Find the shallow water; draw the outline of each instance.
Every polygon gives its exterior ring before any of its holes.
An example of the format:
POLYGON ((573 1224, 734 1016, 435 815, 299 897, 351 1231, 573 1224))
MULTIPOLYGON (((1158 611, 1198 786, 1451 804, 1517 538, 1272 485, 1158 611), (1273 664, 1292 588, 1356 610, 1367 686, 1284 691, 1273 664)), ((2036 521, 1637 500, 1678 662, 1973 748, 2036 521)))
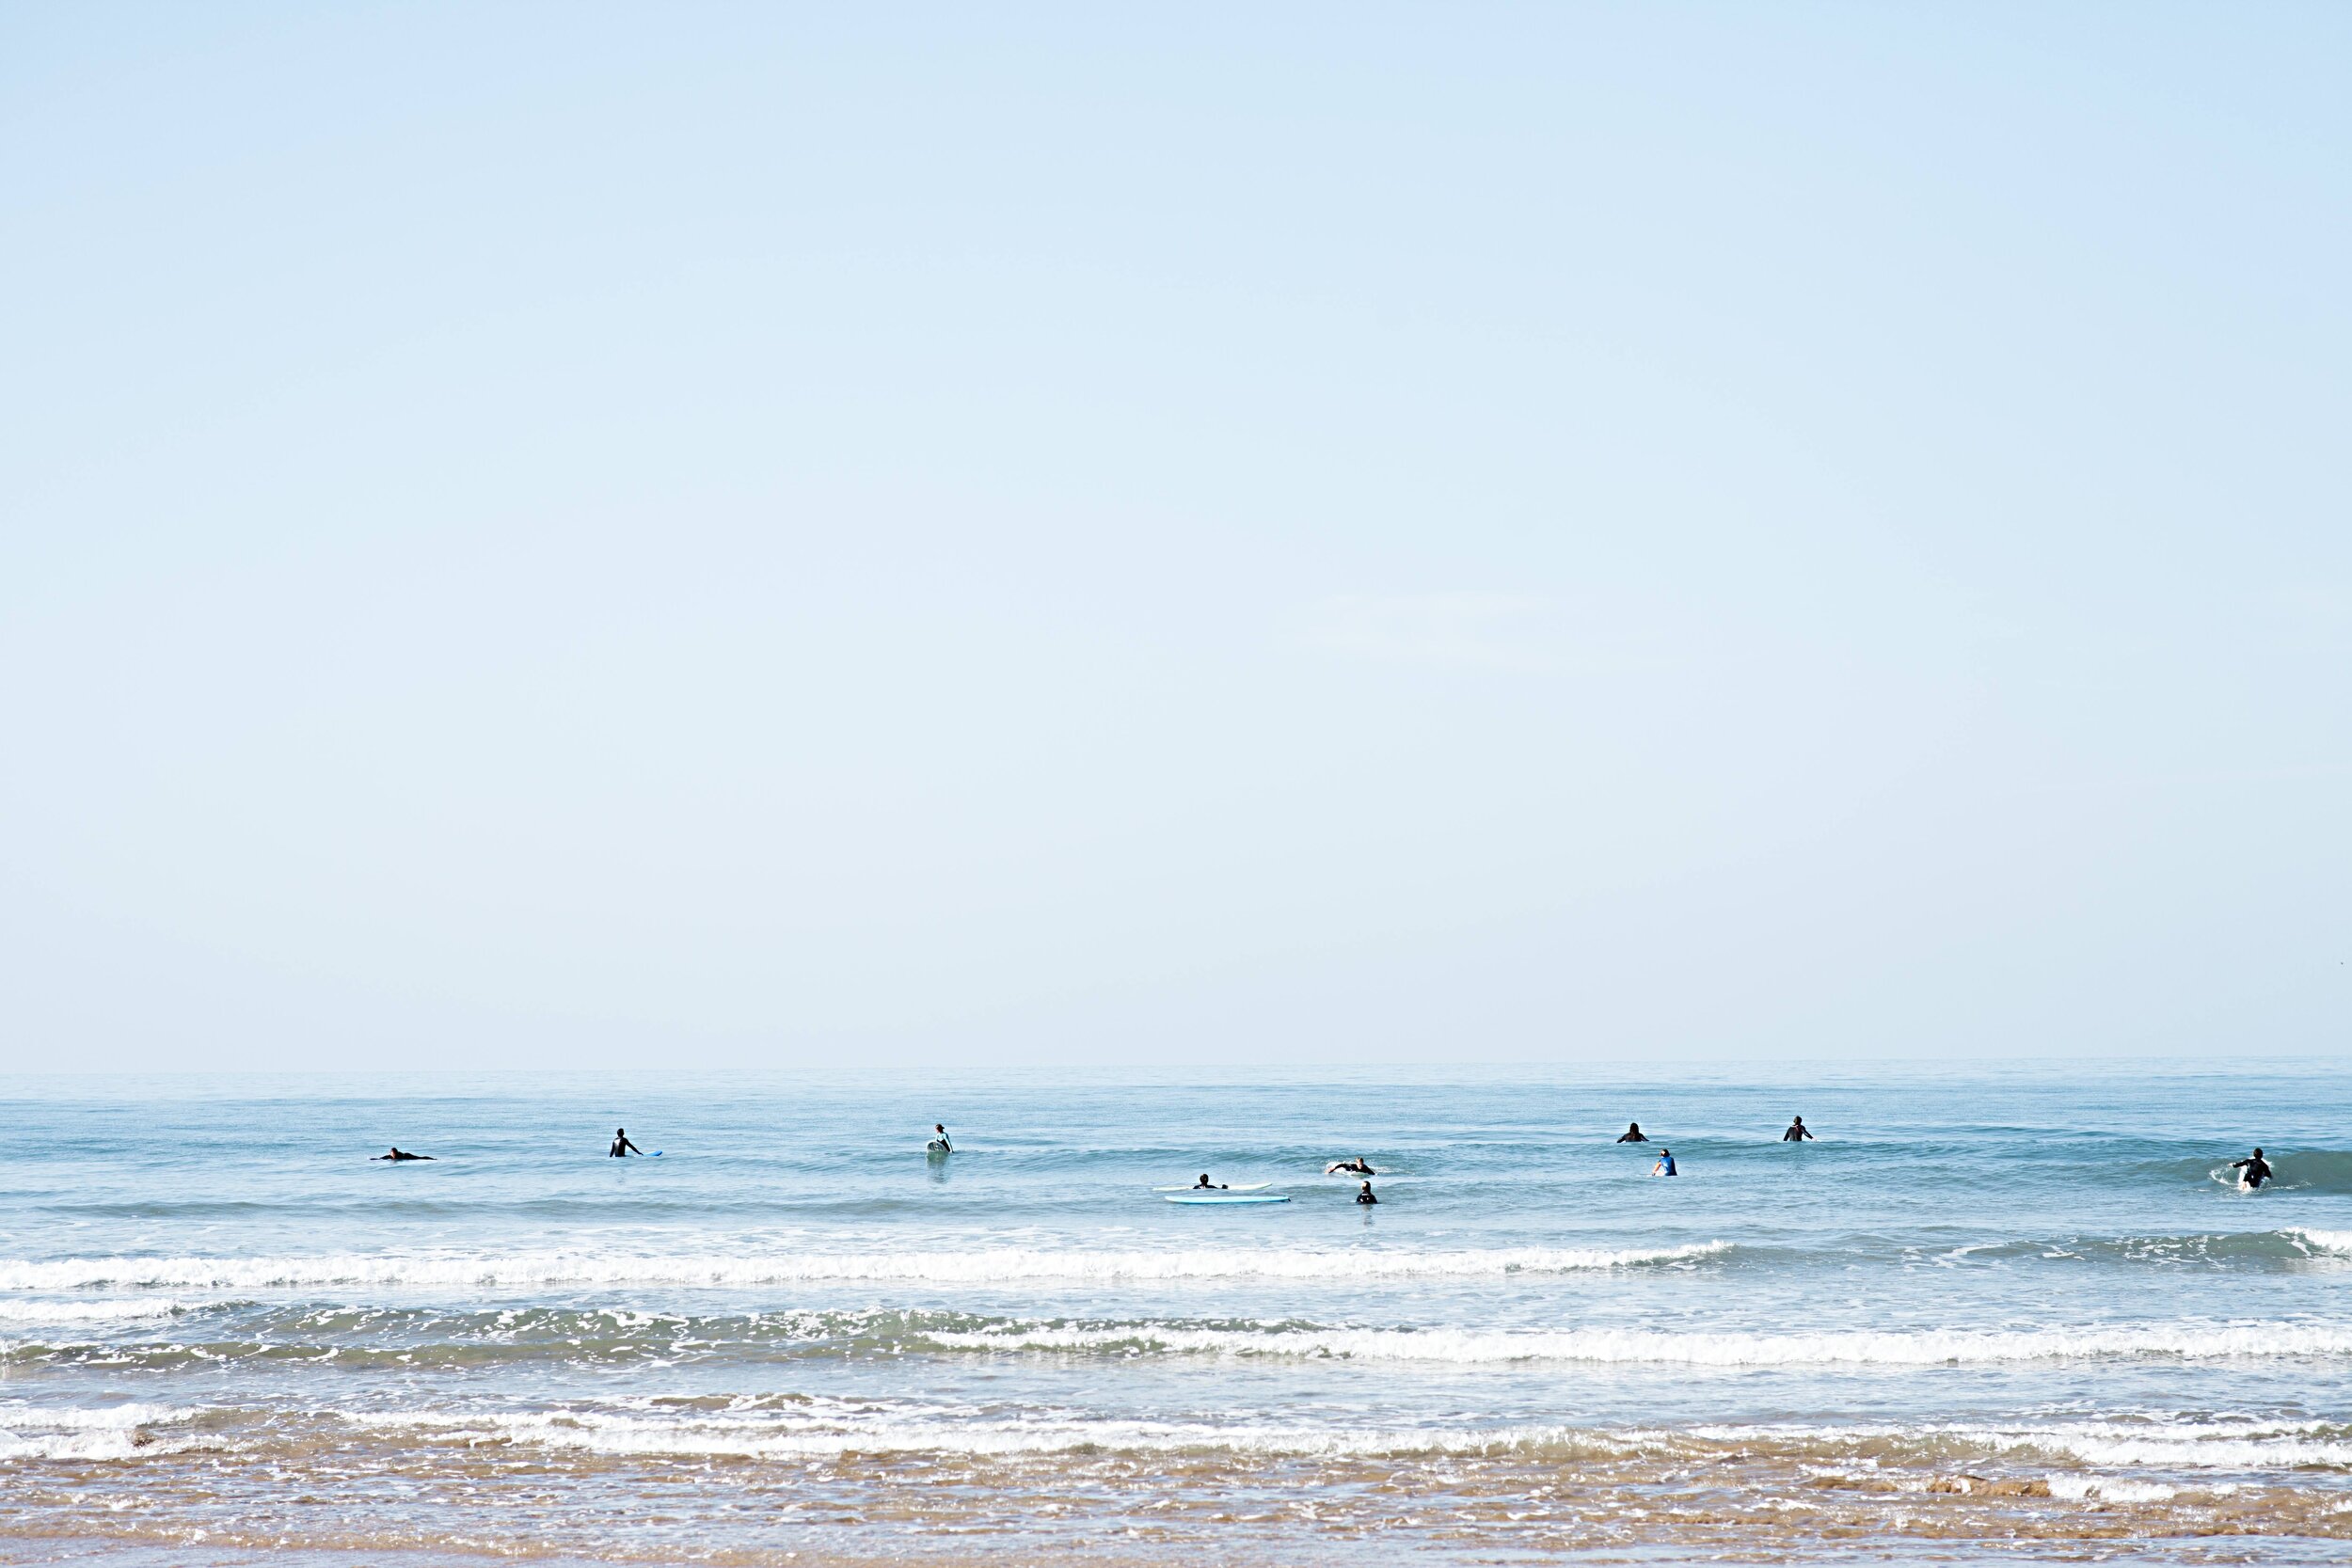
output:
POLYGON ((0 1080, 12 1156, 0 1172, 0 1560, 357 1560, 1279 1562, 1856 1558, 2328 1561, 2352 1556, 2352 1092, 2329 1065, 2217 1074, 2105 1064, 2078 1069, 1761 1069, 1633 1081, 1526 1072, 1169 1085, 1068 1073, 860 1083, 768 1078, 0 1080), (1221 1209, 1168 1205, 1152 1189, 1200 1173, 1274 1183, 1289 1204, 1221 1209), (2226 1165, 2261 1141, 2280 1173, 2275 1190, 2238 1193, 2226 1165), (1376 1209, 1322 1165, 1355 1152, 1380 1168, 1376 1209), (1611 1142, 1637 1116, 1684 1174, 1647 1180, 1655 1150, 1611 1142), (602 1158, 616 1123, 661 1159, 602 1158), (946 1119, 958 1152, 926 1158, 929 1123, 946 1119), (393 1140, 434 1164, 370 1164, 393 1140), (1822 1142, 1776 1141, 1799 1111, 1822 1142))

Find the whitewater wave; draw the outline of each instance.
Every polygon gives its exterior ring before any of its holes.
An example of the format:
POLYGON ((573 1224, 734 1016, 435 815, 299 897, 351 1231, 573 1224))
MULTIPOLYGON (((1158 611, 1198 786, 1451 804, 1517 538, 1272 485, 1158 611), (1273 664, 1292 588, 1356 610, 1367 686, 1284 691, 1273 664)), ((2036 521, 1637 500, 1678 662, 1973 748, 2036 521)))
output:
POLYGON ((1990 1426, 1975 1423, 1929 1423, 1832 1429, 1788 1426, 1705 1425, 1690 1429, 1688 1436, 1711 1442, 1798 1449, 1825 1442, 1898 1457, 1909 1450, 1933 1458, 1997 1456, 2010 1459, 2058 1459, 2098 1466, 2166 1471, 2195 1470, 2253 1471, 2323 1468, 2352 1469, 2352 1426, 2323 1420, 2285 1421, 2223 1417, 2069 1421, 2047 1425, 1990 1426))
POLYGON ((2039 1260, 2069 1262, 2087 1260, 2165 1266, 2219 1267, 2342 1260, 2352 1256, 2352 1233, 2291 1227, 2273 1230, 2107 1236, 2068 1236, 1974 1242, 1941 1249, 1906 1248, 1910 1261, 1946 1268, 2039 1260))
POLYGON ((142 1402, 98 1408, 57 1408, 24 1405, 0 1406, 0 1461, 52 1459, 108 1460, 173 1453, 215 1445, 198 1433, 159 1434, 151 1429, 187 1422, 199 1412, 142 1402))
POLYGON ((2115 1425, 2065 1428, 2048 1432, 1999 1434, 1994 1440, 2041 1454, 2069 1458, 2091 1465, 2159 1469, 2230 1469, 2352 1468, 2352 1446, 2343 1427, 2315 1422, 2299 1427, 2235 1432, 2207 1428, 2167 1430, 2115 1425))
POLYGON ((174 1300, 63 1300, 0 1297, 0 1330, 14 1325, 95 1324, 158 1321, 174 1317, 189 1309, 187 1304, 174 1300))
POLYGON ((1269 1458, 1388 1458, 1540 1455, 1606 1459, 1654 1451, 1667 1436, 1555 1426, 1468 1430, 1301 1426, 1092 1418, 1053 1413, 1012 1419, 980 1417, 960 1419, 812 1398, 789 1412, 760 1418, 733 1415, 684 1419, 598 1411, 349 1414, 354 1425, 405 1431, 467 1446, 501 1442, 622 1455, 808 1459, 844 1456, 947 1453, 986 1458, 1065 1455, 1076 1451, 1120 1454, 1216 1453, 1269 1458))
POLYGON ((1065 1453, 1077 1449, 1124 1452, 1218 1451, 1300 1456, 1484 1450, 1496 1440, 1409 1433, 1330 1433, 1309 1428, 1250 1429, 1195 1423, 1040 1418, 1006 1420, 877 1419, 818 1414, 773 1421, 652 1419, 600 1412, 358 1415, 353 1421, 369 1427, 405 1429, 470 1445, 502 1441, 609 1454, 712 1456, 778 1459, 939 1452, 998 1457, 1065 1453))
POLYGON ((95 1289, 258 1290, 314 1287, 755 1286, 813 1282, 985 1284, 1046 1280, 1109 1283, 1222 1279, 1295 1279, 1321 1283, 1581 1272, 1692 1262, 1732 1250, 1726 1242, 1658 1248, 1518 1248, 1422 1252, 1372 1248, 1328 1249, 1233 1248, 1155 1251, 1088 1251, 1008 1248, 900 1253, 834 1252, 626 1257, 588 1253, 348 1255, 263 1258, 96 1258, 0 1261, 0 1291, 64 1291, 95 1289))
MULTIPOLYGON (((912 1354, 1122 1359, 1143 1357, 1460 1365, 1584 1364, 1729 1369, 1974 1366, 2073 1360, 2265 1360, 2352 1357, 2352 1324, 2330 1320, 2258 1323, 2203 1319, 2003 1330, 1955 1328, 1775 1330, 1579 1326, 1548 1329, 1380 1325, 1281 1318, 990 1316, 963 1311, 880 1307, 710 1314, 530 1306, 497 1308, 265 1307, 248 1301, 221 1304, 234 1337, 194 1339, 181 1327, 150 1341, 133 1334, 75 1340, 0 1339, 10 1361, 165 1367, 253 1357, 332 1360, 342 1367, 468 1368, 553 1360, 577 1363, 681 1362, 730 1357, 834 1360, 912 1354)), ((209 1321, 202 1307, 173 1304, 182 1323, 209 1321)), ((87 1304, 109 1318, 116 1302, 87 1304)))
POLYGON ((1687 1365, 1735 1369, 1849 1365, 1921 1367, 2076 1359, 2158 1358, 2195 1359, 2352 1356, 2352 1327, 2201 1324, 2192 1323, 2007 1331, 1935 1330, 1799 1333, 1701 1332, 1592 1328, 1543 1331, 1358 1328, 1191 1329, 1151 1325, 1022 1326, 927 1336, 944 1345, 975 1350, 1465 1363, 1543 1362, 1687 1365))
MULTIPOLYGON (((2352 1194, 2352 1151, 2327 1149, 2282 1150, 2274 1148, 2266 1156, 2275 1177, 2264 1191, 2299 1191, 2333 1195, 2352 1194)), ((2178 1160, 2153 1162, 2140 1167, 2152 1174, 2182 1177, 2195 1172, 2219 1186, 2237 1190, 2241 1175, 2230 1159, 2217 1162, 2185 1157, 2178 1160)))
MULTIPOLYGON (((2052 1496, 2148 1501, 2172 1493, 2138 1477, 2352 1469, 2352 1428, 2340 1423, 2232 1418, 2123 1418, 2036 1424, 1707 1425, 1677 1429, 1527 1424, 1502 1426, 1313 1424, 1270 1420, 1111 1418, 1049 1406, 1009 1413, 1002 1404, 876 1400, 798 1394, 634 1398, 619 1406, 318 1411, 305 1420, 433 1446, 513 1445, 620 1457, 722 1457, 781 1461, 934 1454, 986 1458, 1195 1454, 1260 1459, 1708 1462, 1721 1459, 1852 1467, 1890 1479, 1906 1472, 1927 1481, 1954 1463, 2042 1466, 2052 1496)), ((252 1412, 135 1404, 87 1410, 0 1406, 0 1458, 135 1459, 315 1440, 276 1419, 255 1426, 252 1412)))
MULTIPOLYGON (((1957 1460, 2039 1459, 2106 1469, 2251 1471, 2352 1467, 2347 1429, 2321 1424, 2228 1427, 2206 1423, 2096 1423, 2017 1429, 1940 1426, 1828 1429, 1728 1426, 1678 1431, 1527 1425, 1490 1428, 1355 1427, 1086 1418, 1057 1412, 1011 1419, 931 1406, 923 1409, 798 1397, 782 1410, 753 1401, 745 1407, 691 1417, 602 1410, 342 1413, 353 1425, 462 1444, 510 1443, 620 1455, 796 1459, 926 1453, 1012 1458, 1086 1451, 1108 1454, 1218 1453, 1256 1458, 1362 1459, 1474 1458, 1704 1460, 1732 1455, 1799 1462, 1932 1466, 1957 1460)), ((2096 1476, 2051 1479, 2053 1495, 2142 1500, 2158 1496, 2127 1480, 2096 1476)))

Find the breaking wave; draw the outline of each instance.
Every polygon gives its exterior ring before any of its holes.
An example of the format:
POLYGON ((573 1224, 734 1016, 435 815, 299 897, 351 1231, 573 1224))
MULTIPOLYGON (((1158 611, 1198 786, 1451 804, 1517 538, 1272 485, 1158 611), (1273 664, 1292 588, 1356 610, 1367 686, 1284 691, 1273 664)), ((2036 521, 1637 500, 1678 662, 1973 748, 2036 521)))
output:
POLYGON ((0 1291, 151 1290, 263 1290, 314 1287, 757 1286, 811 1282, 987 1284, 1045 1280, 1107 1283, 1199 1279, 1292 1279, 1320 1282, 1483 1276, 1631 1268, 1692 1262, 1729 1252, 1730 1243, 1713 1242, 1661 1248, 1518 1248, 1419 1252, 1379 1248, 1327 1249, 1237 1248, 1154 1251, 1093 1251, 993 1248, 968 1251, 758 1253, 633 1257, 588 1253, 356 1255, 261 1258, 101 1258, 0 1261, 0 1291))
POLYGON ((939 1342, 972 1349, 1117 1354, 1151 1354, 1460 1363, 1563 1362, 1682 1365, 1728 1368, 1976 1365, 2064 1359, 2162 1358, 2191 1360, 2352 1355, 2352 1326, 2301 1325, 2150 1324, 2146 1325, 2010 1331, 1931 1330, 1802 1333, 1689 1332, 1599 1328, 1535 1331, 1368 1328, 1278 1328, 1266 1330, 1109 1325, 1013 1327, 930 1336, 939 1342))

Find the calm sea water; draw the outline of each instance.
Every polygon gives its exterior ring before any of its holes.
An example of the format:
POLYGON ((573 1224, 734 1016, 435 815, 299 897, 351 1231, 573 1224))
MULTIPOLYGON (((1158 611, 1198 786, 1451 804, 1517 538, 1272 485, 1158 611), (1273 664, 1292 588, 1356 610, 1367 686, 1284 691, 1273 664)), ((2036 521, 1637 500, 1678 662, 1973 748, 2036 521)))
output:
POLYGON ((1072 1074, 375 1080, 0 1081, 0 1561, 690 1561, 1317 1562, 1860 1558, 2338 1561, 2352 1548, 2352 1081, 2335 1066, 2258 1066, 2224 1073, 2108 1066, 1658 1073, 1235 1074, 1175 1083, 1072 1074), (1288 1204, 1222 1209, 1172 1206, 1152 1189, 1206 1172, 1289 1196, 1288 1204), (2226 1165, 2262 1143, 2280 1172, 2275 1189, 2241 1194, 2226 1165), (1675 1152, 1679 1177, 1649 1179, 1655 1150, 1613 1143, 1631 1118, 1675 1152), (1353 1153, 1379 1168, 1375 1209, 1323 1165, 1353 1153), (616 1124, 660 1159, 606 1159, 616 1124), (926 1157, 931 1122, 946 1120, 957 1152, 926 1157), (370 1164, 394 1141, 434 1164, 370 1164), (1820 1142, 1776 1141, 1800 1112, 1820 1142))

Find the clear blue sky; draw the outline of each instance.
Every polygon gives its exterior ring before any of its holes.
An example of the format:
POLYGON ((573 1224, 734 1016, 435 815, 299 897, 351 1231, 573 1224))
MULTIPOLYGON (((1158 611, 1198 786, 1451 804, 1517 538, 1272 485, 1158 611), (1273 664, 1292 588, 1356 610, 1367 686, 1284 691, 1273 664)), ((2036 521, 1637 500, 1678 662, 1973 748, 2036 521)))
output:
POLYGON ((51 6, 0 9, 0 1066, 72 1067, 1595 1058, 2334 1052, 2352 1046, 2352 8, 2340 6, 51 6))

